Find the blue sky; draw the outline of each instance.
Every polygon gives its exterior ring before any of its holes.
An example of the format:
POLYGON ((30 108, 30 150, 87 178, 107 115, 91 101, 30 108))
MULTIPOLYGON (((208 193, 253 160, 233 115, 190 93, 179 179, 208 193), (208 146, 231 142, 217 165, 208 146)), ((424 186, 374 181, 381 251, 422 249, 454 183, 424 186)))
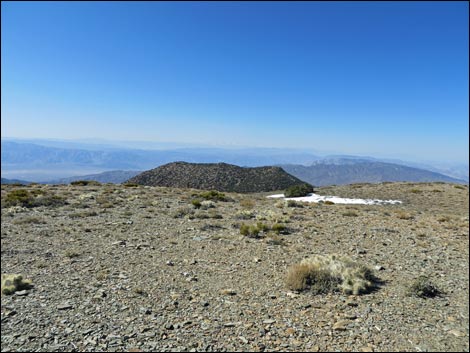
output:
POLYGON ((112 140, 170 141, 239 146, 295 147, 355 154, 433 160, 468 161, 469 68, 468 3, 464 2, 182 2, 63 2, 2 2, 1 23, 1 131, 3 137, 46 138, 100 138, 112 140))

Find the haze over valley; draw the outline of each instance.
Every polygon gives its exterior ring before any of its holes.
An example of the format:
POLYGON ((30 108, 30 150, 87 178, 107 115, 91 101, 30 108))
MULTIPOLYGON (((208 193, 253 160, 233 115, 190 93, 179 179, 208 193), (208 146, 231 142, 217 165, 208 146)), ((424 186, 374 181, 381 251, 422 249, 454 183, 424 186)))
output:
POLYGON ((346 155, 331 156, 311 153, 304 149, 258 148, 187 147, 159 149, 137 149, 110 144, 100 145, 75 141, 56 141, 41 140, 33 142, 19 140, 2 139, 1 153, 2 179, 18 179, 31 182, 49 182, 53 183, 77 180, 82 177, 105 182, 123 182, 139 172, 157 167, 164 164, 179 161, 198 163, 217 163, 221 162, 248 167, 279 165, 292 174, 312 184, 321 186, 335 184, 345 184, 361 182, 403 181, 445 181, 461 183, 468 182, 468 165, 455 163, 444 166, 437 162, 433 165, 405 161, 346 155))

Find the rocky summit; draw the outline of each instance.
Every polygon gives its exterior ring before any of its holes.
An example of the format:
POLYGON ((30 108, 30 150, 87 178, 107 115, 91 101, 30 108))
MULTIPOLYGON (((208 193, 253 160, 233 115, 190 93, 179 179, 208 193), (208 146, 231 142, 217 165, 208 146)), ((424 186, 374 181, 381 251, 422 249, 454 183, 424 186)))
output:
POLYGON ((269 193, 225 193, 225 198, 202 201, 201 190, 147 186, 79 183, 72 185, 1 185, 1 268, 7 291, 1 295, 1 352, 22 351, 192 351, 196 352, 253 351, 469 351, 469 263, 468 186, 444 183, 397 183, 361 184, 318 188, 317 194, 354 198, 400 199, 402 204, 370 205, 349 205, 329 203, 306 203, 268 198, 269 193), (345 280, 368 287, 373 275, 379 279, 377 288, 355 295, 362 289, 328 291, 338 286, 335 279, 310 286, 300 275, 315 265, 316 261, 334 263, 353 271, 345 280))
POLYGON ((282 168, 269 166, 263 167, 241 167, 224 163, 199 163, 173 162, 142 173, 128 180, 128 182, 143 185, 201 189, 243 193, 262 192, 282 190, 294 185, 303 184, 304 182, 297 178, 285 172, 282 168))

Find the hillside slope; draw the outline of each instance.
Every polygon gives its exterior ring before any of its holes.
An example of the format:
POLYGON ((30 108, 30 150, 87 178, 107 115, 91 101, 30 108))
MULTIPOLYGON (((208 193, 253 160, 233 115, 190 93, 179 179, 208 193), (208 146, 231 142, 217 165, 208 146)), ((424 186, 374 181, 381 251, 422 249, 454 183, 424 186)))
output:
POLYGON ((50 181, 43 183, 50 184, 67 184, 74 181, 83 180, 92 180, 97 181, 103 183, 120 183, 124 182, 130 178, 137 175, 142 172, 138 171, 126 171, 118 170, 116 171, 109 171, 101 173, 80 176, 76 176, 65 178, 58 179, 50 181))
POLYGON ((303 183, 301 180, 287 173, 281 167, 264 167, 246 168, 224 163, 215 163, 201 164, 181 162, 173 162, 142 173, 128 180, 141 185, 160 186, 202 189, 244 193, 272 191, 285 189, 290 186, 303 183))

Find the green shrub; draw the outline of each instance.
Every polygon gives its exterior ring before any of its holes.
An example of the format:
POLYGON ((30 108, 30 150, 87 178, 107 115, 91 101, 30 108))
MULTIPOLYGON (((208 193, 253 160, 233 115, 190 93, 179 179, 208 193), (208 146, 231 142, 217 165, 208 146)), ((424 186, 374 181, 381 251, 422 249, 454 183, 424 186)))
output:
POLYGON ((139 187, 139 184, 130 182, 129 182, 122 184, 124 187, 139 187))
POLYGON ((29 192, 24 189, 17 189, 19 190, 14 190, 8 193, 2 203, 2 207, 18 206, 30 208, 34 207, 45 206, 58 206, 66 204, 66 202, 64 198, 54 195, 48 195, 41 191, 37 190, 33 190, 33 192, 29 192))
POLYGON ((271 228, 273 232, 275 232, 277 234, 286 234, 288 233, 287 228, 285 225, 279 223, 275 223, 271 228))
POLYGON ((198 199, 193 199, 191 202, 192 205, 197 209, 199 209, 201 206, 201 201, 198 199))
POLYGON ((2 205, 3 206, 8 207, 13 206, 32 207, 32 205, 34 198, 27 190, 23 189, 18 189, 12 191, 7 194, 2 205))
POLYGON ((304 184, 300 184, 292 186, 285 190, 284 195, 286 197, 302 197, 314 192, 314 189, 312 185, 305 183, 304 184))
POLYGON ((269 227, 265 224, 261 222, 257 222, 256 227, 259 231, 261 231, 265 232, 269 230, 269 227))
POLYGON ((240 229, 240 234, 250 237, 256 238, 258 237, 260 232, 265 232, 269 230, 268 226, 260 222, 259 222, 255 225, 247 225, 243 223, 241 224, 240 229))
POLYGON ((93 186, 97 186, 101 185, 101 183, 97 181, 93 180, 76 180, 78 181, 73 181, 69 184, 76 186, 85 186, 89 185, 93 186))
POLYGON ((26 290, 31 288, 32 286, 31 280, 24 280, 22 276, 17 274, 1 274, 1 293, 6 295, 10 295, 17 291, 26 290))
POLYGON ((244 235, 245 236, 249 235, 250 233, 250 226, 246 224, 242 223, 244 224, 241 224, 240 229, 240 234, 244 235))
POLYGON ((225 194, 214 190, 210 190, 212 191, 209 191, 201 193, 198 195, 197 196, 206 200, 219 201, 228 201, 228 199, 225 194))

